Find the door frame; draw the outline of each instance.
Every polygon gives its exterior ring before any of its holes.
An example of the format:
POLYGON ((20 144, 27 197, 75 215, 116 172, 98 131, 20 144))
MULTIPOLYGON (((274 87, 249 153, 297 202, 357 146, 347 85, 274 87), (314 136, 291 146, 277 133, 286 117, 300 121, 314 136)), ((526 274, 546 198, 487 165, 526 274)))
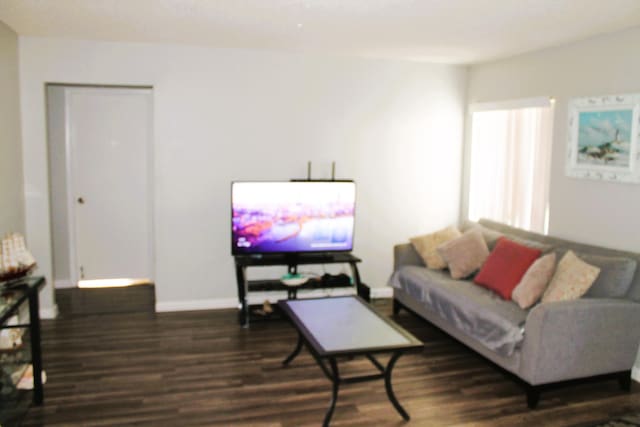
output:
POLYGON ((154 127, 154 97, 153 86, 131 86, 70 84, 48 83, 47 86, 52 85, 64 87, 65 147, 65 163, 68 231, 70 280, 73 287, 77 287, 79 282, 77 244, 76 238, 75 189, 73 177, 73 163, 74 159, 73 146, 71 139, 71 117, 70 98, 73 93, 83 91, 87 89, 106 90, 115 90, 125 93, 135 93, 146 92, 148 105, 149 117, 147 124, 148 138, 145 148, 145 161, 147 169, 147 183, 146 194, 148 214, 147 239, 148 245, 149 279, 154 283, 156 266, 155 253, 155 195, 154 142, 155 138, 154 127))

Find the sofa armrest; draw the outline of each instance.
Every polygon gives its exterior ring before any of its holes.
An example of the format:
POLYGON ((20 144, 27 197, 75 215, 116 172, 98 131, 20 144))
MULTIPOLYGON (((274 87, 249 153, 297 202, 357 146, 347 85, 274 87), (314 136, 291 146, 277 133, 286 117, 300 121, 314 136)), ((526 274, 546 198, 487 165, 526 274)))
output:
POLYGON ((624 299, 586 299, 541 304, 533 308, 527 318, 525 326, 525 338, 522 345, 522 358, 519 371, 521 377, 531 384, 536 385, 604 374, 631 370, 634 363, 640 342, 640 304, 624 299))
POLYGON ((423 260, 414 248, 412 244, 408 243, 403 244, 399 244, 394 246, 394 271, 398 270, 400 266, 407 265, 426 266, 423 260))

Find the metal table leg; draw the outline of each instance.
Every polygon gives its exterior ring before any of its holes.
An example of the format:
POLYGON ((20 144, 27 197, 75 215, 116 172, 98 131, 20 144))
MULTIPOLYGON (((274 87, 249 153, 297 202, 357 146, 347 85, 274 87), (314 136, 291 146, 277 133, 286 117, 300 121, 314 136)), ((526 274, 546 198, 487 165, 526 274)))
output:
POLYGON ((328 427, 332 416, 334 411, 337 400, 340 381, 340 377, 337 364, 335 358, 331 357, 329 361, 331 369, 332 379, 331 377, 332 385, 332 396, 329 407, 326 413, 323 423, 323 427, 328 427))
POLYGON ((43 402, 42 366, 41 343, 40 328, 39 305, 39 297, 37 288, 30 288, 28 299, 29 305, 30 327, 30 336, 32 356, 32 365, 34 384, 33 404, 40 406, 43 402))
POLYGON ((402 354, 402 352, 398 351, 394 352, 386 367, 384 375, 385 383, 385 388, 389 399, 399 414, 406 420, 411 420, 409 415, 400 404, 396 398, 392 388, 391 379, 392 371, 395 364, 398 359, 402 354))
POLYGON ((286 366, 299 354, 302 348, 303 342, 302 335, 298 333, 298 341, 295 348, 291 354, 281 363, 285 366, 286 366))

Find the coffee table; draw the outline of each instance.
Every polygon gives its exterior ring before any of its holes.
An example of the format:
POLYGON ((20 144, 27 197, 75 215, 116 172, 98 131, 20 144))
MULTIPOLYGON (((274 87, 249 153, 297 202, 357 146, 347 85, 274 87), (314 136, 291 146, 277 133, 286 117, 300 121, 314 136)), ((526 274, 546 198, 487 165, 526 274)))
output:
POLYGON ((424 344, 396 323, 376 311, 358 296, 337 297, 279 301, 279 306, 288 317, 298 332, 298 342, 292 353, 282 363, 286 367, 300 352, 304 344, 332 384, 332 398, 324 419, 323 426, 328 426, 334 411, 338 395, 339 385, 384 379, 387 396, 399 414, 406 420, 410 419, 409 415, 400 404, 394 394, 391 382, 392 370, 399 357, 406 351, 423 349, 424 344), (365 356, 379 372, 375 374, 341 378, 336 359, 343 356, 365 356), (373 356, 382 353, 392 353, 386 368, 373 356))

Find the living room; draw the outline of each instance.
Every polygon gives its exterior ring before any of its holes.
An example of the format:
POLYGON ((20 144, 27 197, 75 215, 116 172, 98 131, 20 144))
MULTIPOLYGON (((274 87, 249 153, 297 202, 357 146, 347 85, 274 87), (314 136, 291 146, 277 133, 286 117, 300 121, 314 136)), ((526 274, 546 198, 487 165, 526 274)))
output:
MULTIPOLYGON (((537 29, 519 39, 523 47, 506 43, 519 34, 516 23, 499 36, 500 45, 478 57, 472 48, 448 47, 437 39, 409 60, 390 55, 385 44, 352 54, 346 41, 343 51, 326 52, 320 42, 300 36, 323 21, 288 21, 280 37, 291 42, 281 49, 274 40, 219 39, 201 32, 207 21, 181 22, 201 11, 195 2, 169 2, 165 3, 180 24, 174 39, 153 29, 165 23, 144 23, 155 39, 129 24, 118 27, 116 18, 128 14, 122 2, 83 12, 97 20, 91 25, 73 25, 74 14, 49 2, 8 2, 0 5, 0 33, 2 61, 8 65, 2 78, 1 125, 0 233, 22 232, 48 284, 39 295, 43 324, 57 316, 52 235, 45 85, 53 83, 64 84, 153 87, 153 238, 156 311, 225 310, 237 307, 236 285, 229 240, 230 182, 237 180, 287 180, 307 176, 307 162, 313 162, 313 179, 328 179, 335 160, 337 178, 356 180, 358 189, 355 253, 363 260, 359 271, 375 295, 388 296, 387 282, 393 267, 393 246, 417 235, 458 223, 467 216, 468 148, 471 126, 469 104, 546 97, 555 99, 548 204, 548 233, 553 236, 637 253, 639 210, 634 184, 570 178, 565 171, 570 99, 639 92, 635 76, 640 70, 640 60, 632 54, 640 39, 640 11, 634 2, 618 1, 619 13, 607 15, 615 6, 588 2, 591 8, 563 1, 565 15, 554 15, 553 1, 522 8, 517 18, 537 29), (549 41, 542 35, 569 22, 579 22, 583 14, 595 24, 591 29, 549 41), (188 25, 215 41, 189 42, 188 25), (99 21, 101 14, 116 20, 99 21)), ((400 5, 379 1, 367 11, 377 20, 400 5)), ((580 399, 549 407, 548 418, 564 404, 572 407, 567 413, 580 413, 580 399)), ((338 404, 336 423, 342 418, 356 426, 357 420, 338 404)), ((437 425, 433 418, 424 418, 414 417, 416 425, 437 425)), ((606 399, 597 394, 596 410, 604 414, 606 399)), ((491 15, 509 2, 489 2, 491 15)), ((286 356, 289 342, 272 347, 286 356)), ((469 30, 467 44, 484 35, 469 30)), ((473 414, 455 419, 459 423, 473 423, 473 414)), ((616 408, 637 409, 630 399, 616 408)), ((402 2, 404 12, 409 15, 413 2, 402 2)), ((233 322, 222 327, 221 332, 238 326, 233 322)), ((261 424, 254 419, 236 424, 261 424)), ((264 22, 254 14, 256 28, 264 22)), ((326 399, 319 386, 318 401, 326 399)), ((302 423, 315 424, 311 416, 302 423)), ((409 393, 420 393, 413 384, 409 393)))

